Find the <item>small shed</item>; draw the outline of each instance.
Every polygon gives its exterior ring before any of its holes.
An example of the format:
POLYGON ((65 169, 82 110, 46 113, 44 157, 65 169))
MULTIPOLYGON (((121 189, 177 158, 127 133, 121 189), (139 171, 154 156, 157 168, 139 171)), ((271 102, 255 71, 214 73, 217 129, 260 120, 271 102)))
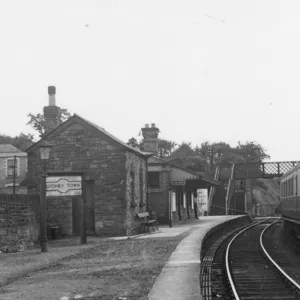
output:
POLYGON ((28 173, 25 182, 30 183, 31 192, 37 192, 39 188, 39 177, 42 171, 42 164, 39 154, 39 148, 46 140, 52 144, 52 149, 50 153, 50 158, 46 165, 48 175, 55 174, 65 175, 76 174, 81 174, 83 179, 84 192, 83 196, 56 196, 47 197, 48 222, 60 226, 64 235, 79 234, 81 218, 82 197, 86 197, 87 205, 87 233, 91 235, 114 236, 133 234, 139 232, 140 225, 135 214, 146 211, 146 174, 147 156, 138 149, 132 148, 102 128, 78 115, 73 116, 52 130, 42 139, 27 149, 28 157, 28 173))

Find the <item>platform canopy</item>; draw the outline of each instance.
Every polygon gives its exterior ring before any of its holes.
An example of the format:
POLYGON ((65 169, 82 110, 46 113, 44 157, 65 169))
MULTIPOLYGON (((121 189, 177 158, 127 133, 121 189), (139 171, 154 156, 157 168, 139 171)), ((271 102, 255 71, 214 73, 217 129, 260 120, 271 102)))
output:
POLYGON ((210 188, 212 186, 216 186, 220 185, 220 182, 211 179, 205 178, 187 178, 183 179, 174 181, 171 182, 172 187, 184 187, 188 189, 206 188, 210 188))

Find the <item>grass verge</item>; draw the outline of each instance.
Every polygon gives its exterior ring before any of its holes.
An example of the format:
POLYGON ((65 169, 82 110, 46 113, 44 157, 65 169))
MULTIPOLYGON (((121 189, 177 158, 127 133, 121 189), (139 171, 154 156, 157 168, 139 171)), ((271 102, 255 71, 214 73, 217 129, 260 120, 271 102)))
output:
POLYGON ((92 247, 81 252, 62 259, 52 266, 33 273, 6 286, 1 289, 0 294, 0 299, 20 299, 24 300, 45 299, 75 299, 80 295, 80 299, 93 300, 97 299, 104 300, 108 300, 121 298, 129 300, 137 299, 146 300, 149 293, 155 281, 171 254, 176 248, 179 242, 191 232, 189 231, 178 236, 169 238, 155 238, 133 239, 114 241, 104 241, 92 247))

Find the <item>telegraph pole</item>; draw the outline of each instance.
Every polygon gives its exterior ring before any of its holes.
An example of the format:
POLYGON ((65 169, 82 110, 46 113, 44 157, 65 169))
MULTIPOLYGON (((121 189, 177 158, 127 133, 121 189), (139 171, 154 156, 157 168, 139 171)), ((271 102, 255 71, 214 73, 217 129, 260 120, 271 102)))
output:
POLYGON ((15 199, 16 191, 16 155, 14 155, 14 165, 13 169, 14 167, 13 174, 13 196, 15 199))

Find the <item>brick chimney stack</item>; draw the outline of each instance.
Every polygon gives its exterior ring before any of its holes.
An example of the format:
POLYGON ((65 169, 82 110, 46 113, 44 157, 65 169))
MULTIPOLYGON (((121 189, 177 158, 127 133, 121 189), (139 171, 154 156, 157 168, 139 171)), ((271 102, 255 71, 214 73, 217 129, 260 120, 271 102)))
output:
POLYGON ((155 123, 152 123, 150 128, 149 124, 145 124, 145 127, 140 130, 142 130, 143 140, 143 150, 146 152, 150 152, 158 156, 158 138, 159 130, 155 125, 155 123))
POLYGON ((49 104, 48 106, 45 106, 43 110, 46 123, 45 126, 45 134, 47 134, 60 125, 61 122, 59 117, 60 115, 61 109, 57 106, 56 105, 56 100, 55 98, 56 90, 55 86, 48 86, 49 104))

